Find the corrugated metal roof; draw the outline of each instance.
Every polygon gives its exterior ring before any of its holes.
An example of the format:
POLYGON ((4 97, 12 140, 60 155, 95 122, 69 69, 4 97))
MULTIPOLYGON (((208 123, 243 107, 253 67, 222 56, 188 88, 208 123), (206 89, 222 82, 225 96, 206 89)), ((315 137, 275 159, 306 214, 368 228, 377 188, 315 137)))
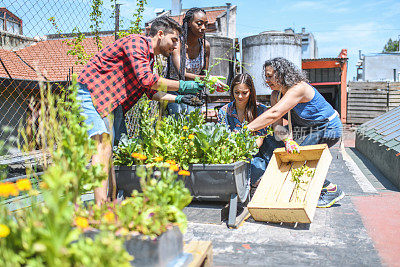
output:
POLYGON ((357 133, 363 135, 367 138, 373 142, 378 142, 386 146, 390 149, 400 152, 400 106, 399 106, 375 118, 363 124, 357 129, 357 133))

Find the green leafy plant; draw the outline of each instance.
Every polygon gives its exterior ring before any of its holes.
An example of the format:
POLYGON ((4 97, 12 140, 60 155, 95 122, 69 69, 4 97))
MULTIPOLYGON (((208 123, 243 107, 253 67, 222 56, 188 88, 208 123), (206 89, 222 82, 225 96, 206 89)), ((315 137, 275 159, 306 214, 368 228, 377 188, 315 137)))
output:
POLYGON ((140 122, 138 138, 125 139, 115 148, 114 157, 114 164, 131 166, 137 163, 141 164, 152 163, 160 156, 164 161, 173 160, 177 162, 180 167, 186 170, 189 168, 189 164, 199 163, 208 164, 225 164, 248 159, 257 153, 256 137, 251 134, 244 126, 242 130, 235 132, 231 132, 223 125, 211 123, 205 123, 203 115, 198 111, 192 112, 184 116, 171 116, 160 118, 154 116, 150 116, 149 107, 144 106, 140 122), (144 157, 138 163, 136 157, 133 157, 134 153, 142 153, 144 157))
POLYGON ((306 165, 305 164, 298 168, 292 168, 291 173, 292 180, 295 184, 295 190, 300 190, 298 189, 306 190, 301 187, 301 184, 306 184, 309 182, 302 179, 301 178, 305 175, 311 178, 313 177, 315 173, 315 169, 313 170, 311 169, 306 165))
POLYGON ((119 206, 112 203, 102 206, 93 205, 86 209, 78 209, 77 215, 88 220, 91 227, 99 229, 106 229, 114 232, 118 234, 138 233, 143 234, 152 238, 160 235, 174 225, 178 225, 183 233, 186 229, 187 225, 186 215, 181 210, 191 202, 192 198, 188 189, 186 189, 182 180, 178 180, 176 175, 168 163, 159 163, 151 166, 138 168, 137 174, 141 179, 141 186, 142 192, 134 191, 132 197, 126 198, 119 206))
MULTIPOLYGON (((43 158, 45 170, 38 187, 31 186, 30 179, 34 177, 33 170, 28 170, 28 178, 20 180, 15 183, 10 182, 0 183, 0 200, 23 193, 30 197, 31 206, 27 207, 20 203, 14 202, 18 207, 16 211, 12 213, 8 210, 6 205, 0 205, 0 266, 87 266, 91 265, 106 266, 115 265, 130 266, 129 262, 133 258, 123 249, 123 240, 113 238, 112 233, 104 232, 93 240, 81 236, 85 226, 85 221, 74 219, 74 205, 80 205, 80 195, 100 182, 105 176, 99 165, 88 166, 91 155, 96 151, 94 141, 88 138, 87 131, 88 127, 83 123, 84 117, 80 114, 79 105, 76 99, 77 87, 75 75, 73 84, 61 97, 52 94, 50 89, 41 84, 41 107, 37 135, 32 142, 40 141, 44 151, 50 153, 50 159, 43 158)), ((25 130, 21 129, 21 135, 25 141, 22 147, 27 153, 34 144, 27 143, 25 130)))

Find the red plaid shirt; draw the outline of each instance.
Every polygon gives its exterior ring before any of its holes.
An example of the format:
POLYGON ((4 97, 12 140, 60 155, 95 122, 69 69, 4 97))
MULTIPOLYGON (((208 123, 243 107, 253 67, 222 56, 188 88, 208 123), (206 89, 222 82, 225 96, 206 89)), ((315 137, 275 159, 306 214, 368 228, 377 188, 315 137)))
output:
POLYGON ((83 84, 86 84, 91 95, 94 106, 101 116, 104 117, 114 110, 117 106, 122 105, 125 112, 135 105, 144 93, 150 100, 156 92, 150 88, 158 81, 159 77, 157 74, 153 74, 154 57, 154 53, 150 37, 133 34, 116 41, 103 49, 93 57, 85 67, 79 76, 78 81, 83 84))

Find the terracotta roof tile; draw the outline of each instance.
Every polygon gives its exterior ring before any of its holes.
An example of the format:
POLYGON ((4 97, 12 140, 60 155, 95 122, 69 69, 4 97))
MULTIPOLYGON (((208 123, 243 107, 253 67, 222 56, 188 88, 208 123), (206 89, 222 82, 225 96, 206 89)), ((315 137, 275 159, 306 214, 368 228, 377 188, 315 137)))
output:
MULTIPOLYGON (((50 81, 66 81, 70 70, 73 66, 74 73, 78 73, 82 70, 84 66, 75 64, 77 57, 72 55, 68 55, 69 46, 63 42, 63 39, 57 39, 55 40, 48 40, 39 42, 14 52, 0 49, 0 57, 6 66, 13 79, 39 80, 36 72, 32 70, 32 68, 37 69, 50 81)), ((93 38, 88 38, 84 40, 83 44, 87 53, 97 53, 97 47, 93 38)), ((103 47, 104 47, 113 42, 115 37, 113 36, 101 36, 103 47)), ((0 77, 9 78, 9 77, 1 64, 0 65, 0 77)))

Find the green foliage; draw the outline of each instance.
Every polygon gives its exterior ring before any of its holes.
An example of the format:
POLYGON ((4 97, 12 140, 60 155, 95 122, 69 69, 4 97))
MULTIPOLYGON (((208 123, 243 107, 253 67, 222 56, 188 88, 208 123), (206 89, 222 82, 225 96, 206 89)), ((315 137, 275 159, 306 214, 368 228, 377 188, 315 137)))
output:
POLYGON ((95 36, 95 40, 97 45, 98 51, 102 49, 103 48, 101 39, 99 35, 99 34, 101 27, 100 25, 104 22, 100 20, 102 13, 100 9, 103 4, 103 0, 92 0, 92 11, 90 14, 90 19, 92 23, 90 26, 90 28, 94 34, 95 36))
MULTIPOLYGON (((73 229, 74 204, 78 205, 80 201, 80 194, 98 184, 105 176, 99 165, 87 167, 95 149, 94 141, 88 138, 87 131, 88 127, 83 123, 84 119, 79 110, 79 105, 76 99, 77 92, 76 77, 74 77, 74 84, 59 97, 53 94, 41 83, 41 107, 37 137, 32 140, 40 140, 43 149, 49 153, 51 164, 44 161, 45 171, 41 183, 41 191, 28 189, 31 203, 31 207, 22 207, 14 213, 10 213, 5 205, 0 205, 0 225, 2 229, 0 240, 0 266, 104 266, 119 265, 128 266, 131 258, 122 246, 123 240, 116 240, 105 232, 93 240, 81 237, 82 229, 78 227, 73 229)), ((23 149, 28 152, 33 144, 27 143, 25 131, 21 129, 21 135, 24 139, 23 149)), ((3 191, 5 187, 1 184, 3 191)))
POLYGON ((394 52, 398 52, 399 50, 399 41, 394 40, 394 41, 390 38, 387 43, 386 43, 382 52, 385 53, 394 52))
POLYGON ((122 31, 118 32, 119 39, 120 38, 125 37, 131 34, 141 34, 142 32, 141 23, 143 19, 143 13, 148 0, 137 0, 136 3, 137 8, 136 9, 132 16, 133 16, 133 20, 131 24, 131 25, 127 31, 122 31))
MULTIPOLYGON (((308 182, 305 181, 300 178, 303 177, 305 175, 312 178, 313 177, 315 173, 315 168, 314 170, 310 169, 307 165, 304 164, 304 165, 298 168, 292 168, 291 173, 293 183, 294 181, 296 190, 300 189, 301 188, 301 184, 303 183, 307 184, 308 182)), ((302 189, 304 190, 303 187, 302 189)))
POLYGON ((134 191, 131 197, 124 200, 119 206, 112 203, 101 207, 94 205, 89 207, 89 209, 81 209, 76 212, 81 217, 87 218, 89 222, 92 222, 91 226, 100 229, 105 229, 113 231, 119 234, 126 234, 130 232, 140 233, 151 237, 155 237, 160 235, 173 225, 177 224, 183 232, 187 229, 187 220, 185 215, 182 210, 186 206, 191 202, 192 198, 189 191, 184 185, 183 180, 178 180, 176 174, 168 168, 168 164, 156 164, 157 168, 153 173, 153 167, 139 167, 137 173, 141 180, 141 186, 142 192, 134 191))
POLYGON ((248 159, 257 153, 256 137, 252 136, 245 126, 241 131, 235 132, 231 132, 223 125, 211 123, 204 123, 204 118, 199 111, 192 112, 186 116, 181 116, 177 117, 173 116, 164 117, 158 120, 154 117, 150 116, 149 107, 146 105, 141 113, 142 117, 140 121, 139 132, 140 139, 126 139, 121 141, 114 154, 114 164, 131 166, 135 164, 135 160, 131 155, 136 152, 143 154, 148 158, 143 163, 153 163, 157 157, 161 157, 165 160, 175 160, 182 168, 187 170, 190 164, 198 163, 211 164, 226 164, 248 159))

